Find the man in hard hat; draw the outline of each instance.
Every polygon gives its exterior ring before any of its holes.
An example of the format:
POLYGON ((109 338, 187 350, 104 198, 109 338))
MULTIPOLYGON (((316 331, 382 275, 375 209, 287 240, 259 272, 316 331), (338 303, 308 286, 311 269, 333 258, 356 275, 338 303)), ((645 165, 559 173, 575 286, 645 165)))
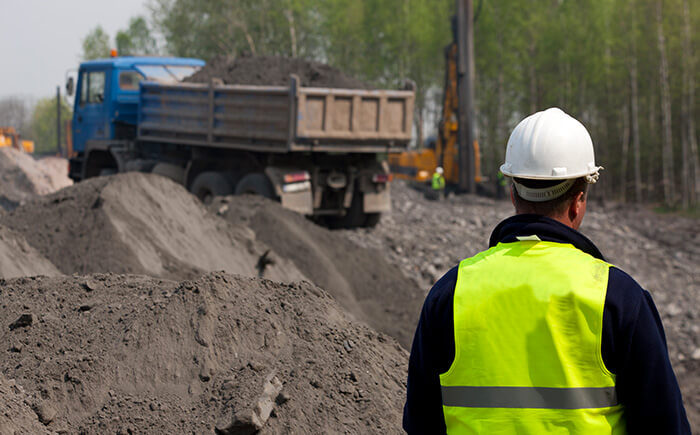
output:
POLYGON ((446 184, 444 176, 444 171, 442 167, 438 166, 433 174, 432 181, 431 185, 434 199, 441 199, 444 197, 444 193, 446 184))
POLYGON ((410 355, 407 394, 403 425, 408 434, 468 433, 501 434, 610 434, 633 433, 680 434, 691 433, 679 389, 668 355, 663 328, 652 298, 629 275, 606 262, 597 247, 577 230, 586 211, 588 185, 595 183, 601 168, 595 164, 591 137, 582 124, 559 109, 553 108, 526 117, 511 133, 501 171, 512 180, 511 194, 516 214, 500 223, 491 234, 489 249, 467 259, 444 275, 432 288, 423 307, 410 355))

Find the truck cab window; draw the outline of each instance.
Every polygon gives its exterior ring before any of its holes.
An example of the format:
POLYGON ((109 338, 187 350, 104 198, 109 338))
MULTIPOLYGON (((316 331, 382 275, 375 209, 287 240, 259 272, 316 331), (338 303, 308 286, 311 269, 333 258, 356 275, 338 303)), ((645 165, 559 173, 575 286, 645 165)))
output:
POLYGON ((93 104, 101 104, 104 100, 105 76, 105 72, 101 71, 97 71, 95 72, 90 72, 88 76, 89 77, 88 84, 89 82, 88 103, 93 104))
POLYGON ((120 90, 133 90, 135 91, 139 89, 139 84, 142 79, 142 75, 135 71, 121 71, 119 74, 119 86, 120 90))
POLYGON ((80 101, 81 106, 85 104, 100 104, 104 101, 105 78, 105 71, 92 71, 90 72, 83 72, 82 75, 80 101))

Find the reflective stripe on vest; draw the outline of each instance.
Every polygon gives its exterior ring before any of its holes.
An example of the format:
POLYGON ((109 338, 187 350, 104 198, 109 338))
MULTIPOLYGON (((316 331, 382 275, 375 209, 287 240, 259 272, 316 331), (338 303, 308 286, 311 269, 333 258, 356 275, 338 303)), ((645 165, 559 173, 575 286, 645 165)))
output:
POLYGON ((624 433, 624 422, 615 392, 615 376, 604 366, 600 350, 602 335, 602 319, 610 265, 566 244, 539 241, 535 239, 500 244, 460 263, 454 298, 455 358, 448 372, 440 375, 445 421, 449 433, 571 433, 575 434, 624 433))

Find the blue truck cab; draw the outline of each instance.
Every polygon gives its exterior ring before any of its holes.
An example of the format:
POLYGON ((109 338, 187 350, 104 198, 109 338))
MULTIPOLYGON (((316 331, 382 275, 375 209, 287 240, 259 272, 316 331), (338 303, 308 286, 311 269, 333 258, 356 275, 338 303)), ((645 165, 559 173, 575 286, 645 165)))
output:
MULTIPOLYGON (((161 57, 115 57, 82 62, 78 72, 72 124, 72 150, 80 157, 86 150, 88 141, 99 142, 119 140, 134 140, 136 133, 140 86, 141 81, 149 81, 163 83, 175 83, 193 74, 206 63, 200 59, 161 57)), ((82 158, 73 159, 71 173, 77 176, 79 172, 83 172, 80 164, 82 158)))

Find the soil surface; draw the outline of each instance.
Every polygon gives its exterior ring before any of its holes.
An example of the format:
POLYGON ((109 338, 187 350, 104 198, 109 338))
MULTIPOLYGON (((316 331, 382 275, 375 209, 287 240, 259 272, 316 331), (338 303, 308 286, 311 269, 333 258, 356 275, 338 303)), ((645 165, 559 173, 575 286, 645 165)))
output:
POLYGON ((72 180, 67 175, 68 171, 67 160, 55 157, 49 157, 37 160, 31 155, 13 148, 5 147, 0 147, 0 208, 13 209, 19 204, 38 195, 44 195, 58 190, 72 184, 72 180))
MULTIPOLYGON (((8 435, 28 435, 51 434, 55 432, 50 431, 40 422, 38 414, 30 405, 30 396, 25 392, 24 388, 13 380, 9 380, 4 376, 0 374, 0 408, 2 411, 0 414, 0 433, 8 435)), ((42 418, 46 419, 45 408, 42 409, 42 418)))
MULTIPOLYGON (((255 433, 399 433, 404 396, 408 351, 422 301, 433 282, 461 260, 486 248, 491 229, 513 212, 509 202, 467 195, 434 202, 400 181, 392 184, 393 210, 373 229, 328 231, 270 201, 253 197, 218 198, 207 209, 181 186, 157 175, 130 173, 92 179, 62 189, 37 167, 51 167, 61 180, 66 160, 35 161, 33 157, 0 150, 0 206, 0 253, 0 344, 0 433, 255 433)), ((669 348, 693 429, 700 432, 700 221, 656 214, 644 208, 592 202, 581 230, 595 242, 610 262, 624 269, 652 293, 664 322, 669 348)), ((256 84, 287 84, 287 73, 279 81, 256 84)), ((256 71, 273 71, 272 65, 256 71)))
MULTIPOLYGON (((126 173, 113 176, 92 178, 50 195, 36 198, 1 216, 0 222, 24 236, 29 243, 65 274, 102 272, 137 273, 174 279, 183 279, 195 277, 206 271, 222 270, 248 276, 257 276, 256 263, 269 247, 255 239, 255 233, 242 225, 235 226, 216 216, 209 214, 204 206, 180 185, 156 174, 126 173)), ((288 259, 273 257, 275 263, 267 268, 264 276, 279 281, 293 281, 306 279, 288 259)))
POLYGON ((28 244, 24 237, 5 227, 0 224, 0 278, 10 278, 34 275, 59 275, 60 273, 54 265, 34 248, 28 244))
POLYGON ((184 80, 185 82, 208 83, 213 77, 223 80, 225 84, 264 85, 290 86, 290 74, 296 74, 301 81, 300 85, 306 87, 317 87, 359 89, 372 89, 369 85, 357 79, 348 76, 339 70, 322 63, 303 59, 272 56, 256 56, 228 57, 224 56, 213 59, 201 70, 184 80))
POLYGON ((300 215, 284 208, 278 203, 259 197, 246 195, 219 198, 210 205, 210 210, 224 217, 235 225, 243 224, 255 231, 256 238, 269 246, 280 256, 291 260, 298 269, 314 283, 329 292, 344 309, 376 329, 395 337, 406 349, 410 349, 415 327, 424 296, 415 280, 407 278, 405 274, 385 259, 386 251, 359 246, 344 235, 319 226, 300 215))
MULTIPOLYGON (((657 214, 643 207, 590 202, 580 231, 595 243, 609 262, 616 265, 633 277, 652 294, 663 321, 671 359, 682 390, 686 408, 694 432, 700 432, 700 248, 700 220, 657 214)), ((502 220, 514 214, 510 202, 469 195, 452 196, 441 202, 426 200, 422 193, 401 182, 394 182, 392 186, 392 212, 384 216, 376 228, 371 230, 340 231, 360 245, 385 253, 385 258, 419 283, 425 294, 439 277, 462 260, 488 248, 488 242, 492 229, 502 220)))
POLYGON ((259 428, 261 433, 399 433, 408 355, 394 340, 348 318, 329 294, 309 283, 281 284, 266 280, 216 273, 179 283, 142 276, 107 274, 53 278, 39 277, 0 281, 0 318, 5 322, 0 336, 4 357, 0 359, 2 408, 0 428, 18 426, 26 433, 41 433, 36 419, 41 417, 49 430, 66 433, 252 433, 259 428), (21 326, 12 326, 21 318, 30 319, 21 326), (26 409, 25 402, 35 410, 36 418, 26 409))

